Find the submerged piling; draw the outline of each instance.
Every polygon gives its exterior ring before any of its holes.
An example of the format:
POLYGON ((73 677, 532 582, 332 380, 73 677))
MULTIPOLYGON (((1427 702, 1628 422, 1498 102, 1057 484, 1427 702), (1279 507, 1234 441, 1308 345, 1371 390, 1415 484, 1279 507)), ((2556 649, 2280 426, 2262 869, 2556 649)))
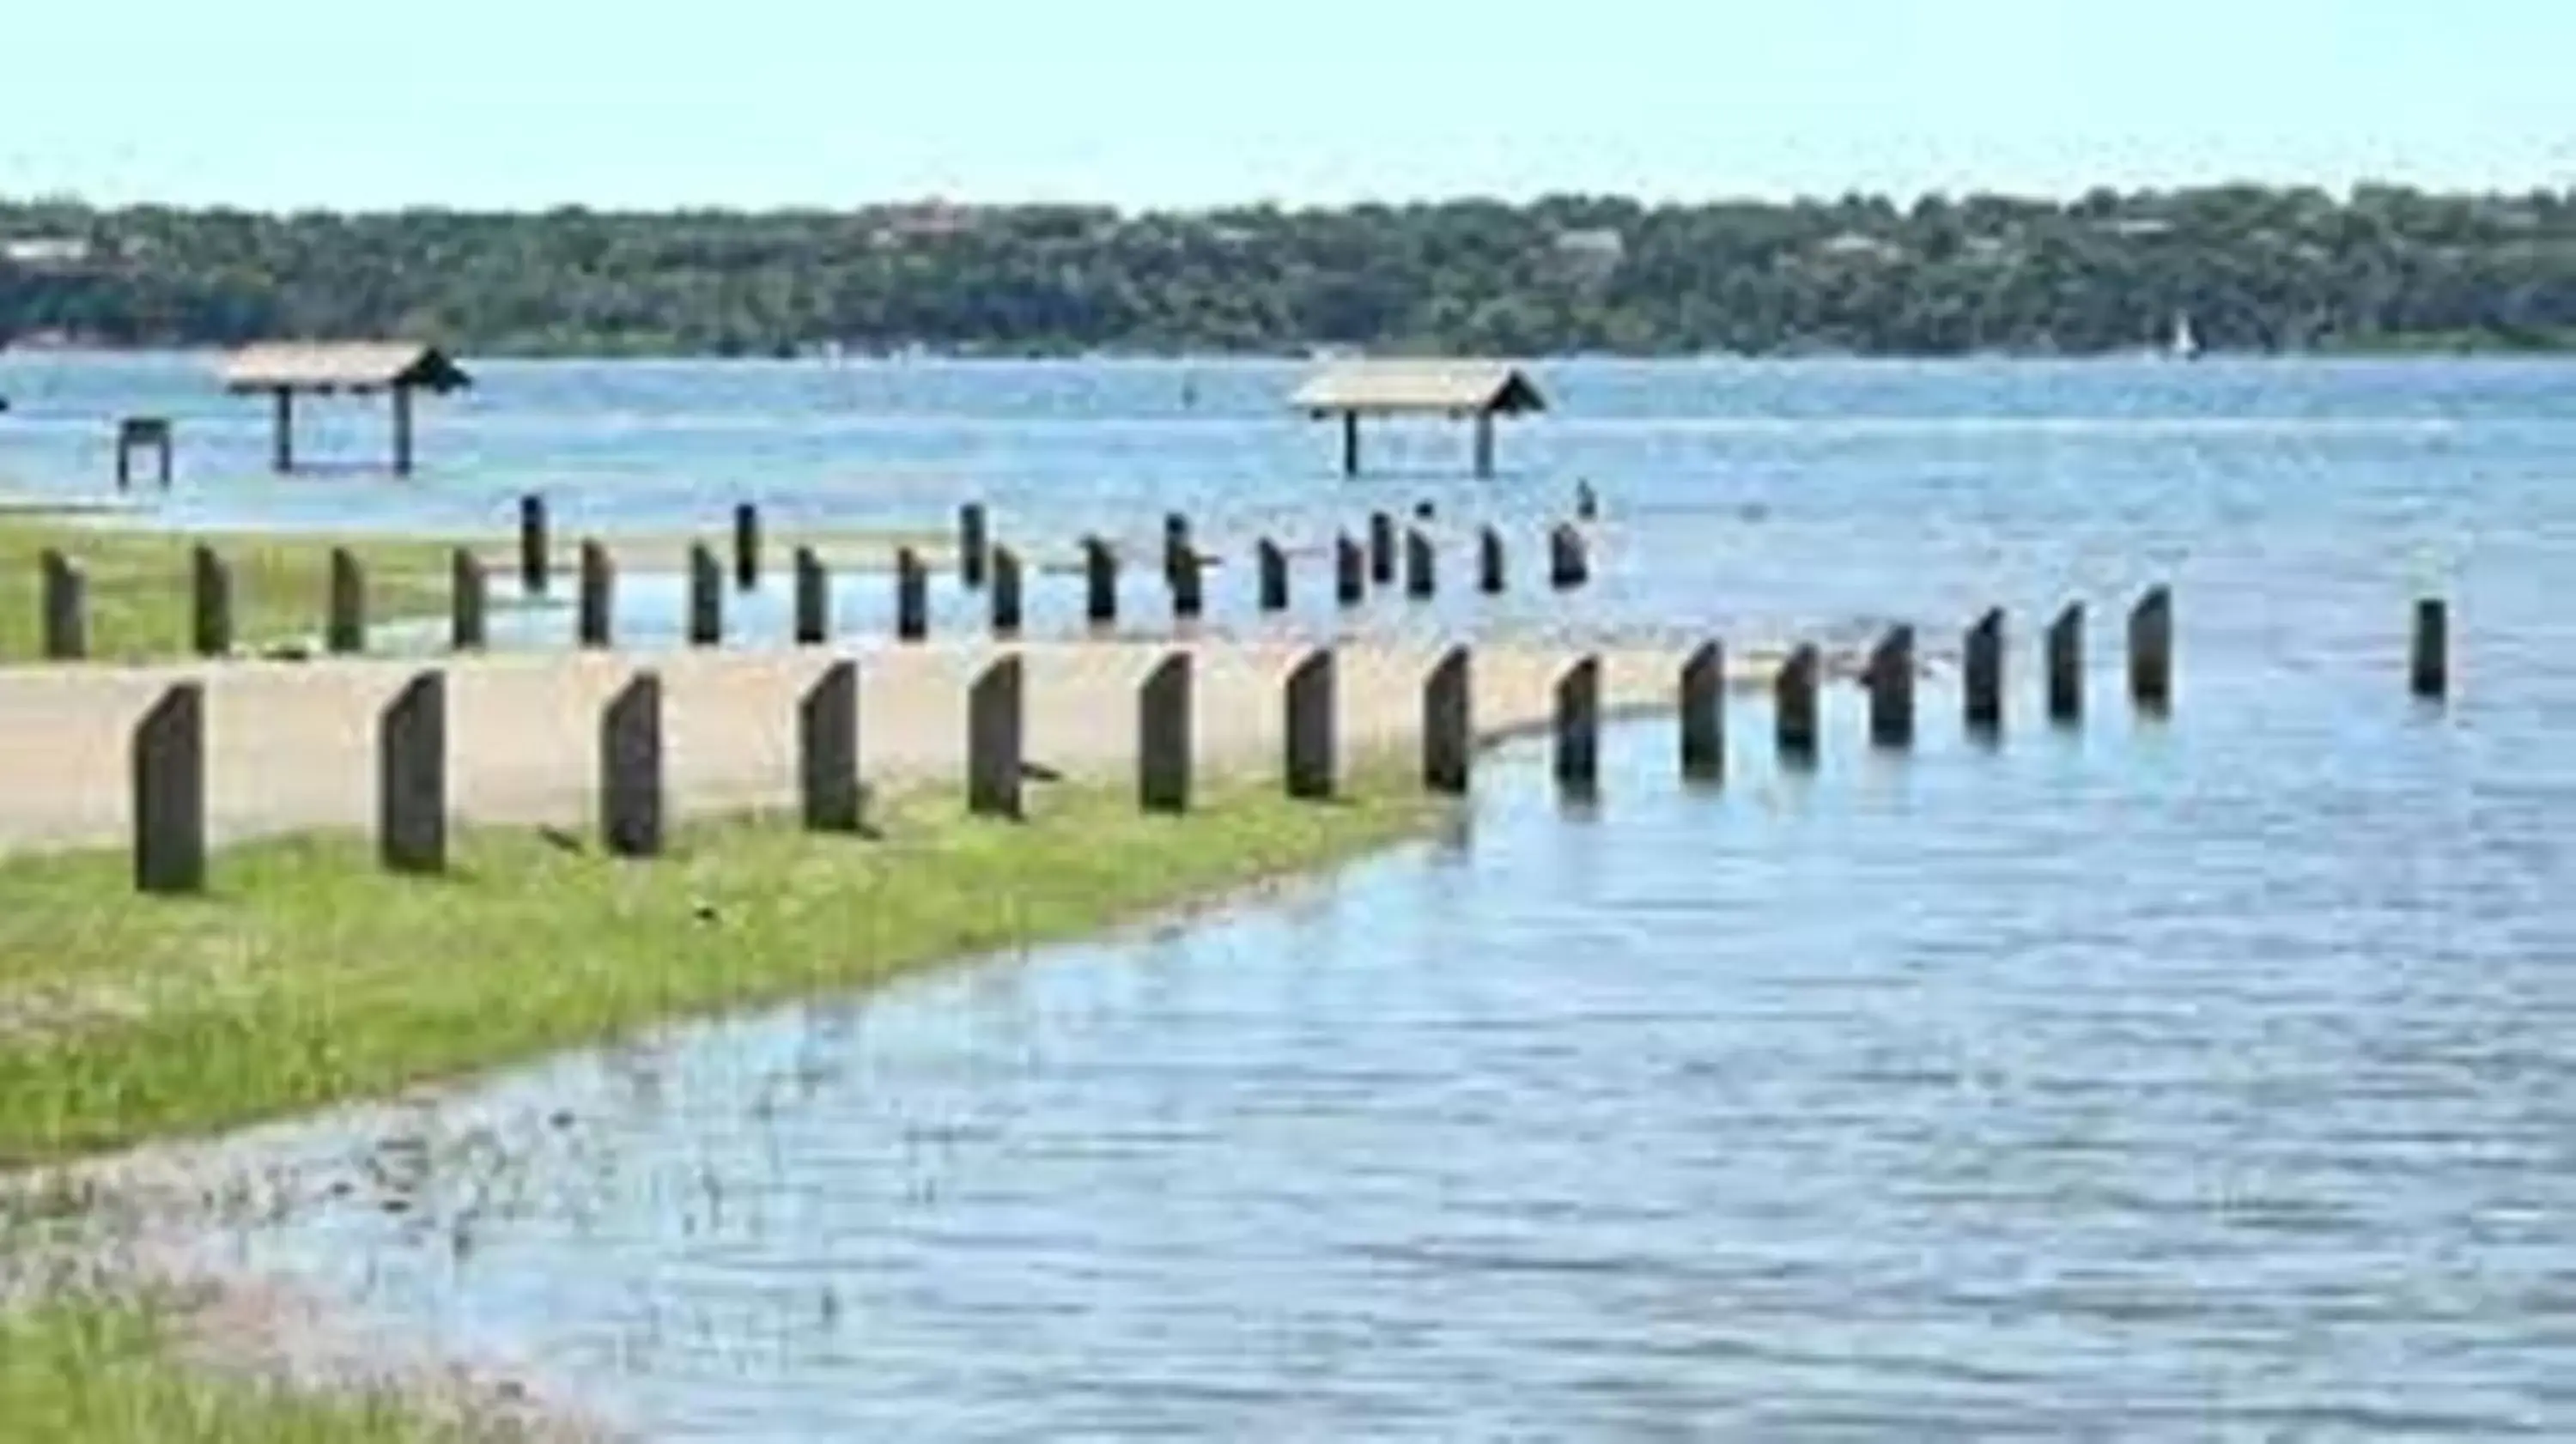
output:
POLYGON ((2447 699, 2449 678, 2448 604, 2440 598, 2421 598, 2415 605, 2409 669, 2411 694, 2418 699, 2437 702, 2447 699))
POLYGON ((1813 644, 1801 644, 1792 652, 1774 679, 1775 744, 1784 762, 1794 765, 1812 765, 1816 758, 1818 741, 1817 710, 1820 658, 1813 644))
POLYGON ((2127 625, 2128 678, 2132 704, 2139 713, 2161 717, 2171 711, 2174 623, 2170 588, 2158 585, 2144 594, 2131 611, 2127 625))

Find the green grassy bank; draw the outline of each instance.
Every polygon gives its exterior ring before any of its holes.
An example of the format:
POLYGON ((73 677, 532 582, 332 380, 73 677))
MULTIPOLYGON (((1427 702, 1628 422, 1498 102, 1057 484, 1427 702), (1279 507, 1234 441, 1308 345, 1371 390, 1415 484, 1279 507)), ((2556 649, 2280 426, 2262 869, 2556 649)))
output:
MULTIPOLYGON (((87 580, 91 655, 109 660, 145 660, 183 655, 191 647, 191 552, 199 540, 210 540, 233 567, 236 638, 246 647, 320 633, 325 612, 329 557, 335 538, 233 534, 201 538, 170 533, 75 525, 40 518, 0 518, 0 663, 28 661, 42 655, 39 558, 47 548, 58 549, 83 569, 87 580)), ((348 540, 366 567, 371 617, 378 620, 443 613, 448 604, 449 547, 432 541, 348 540)))

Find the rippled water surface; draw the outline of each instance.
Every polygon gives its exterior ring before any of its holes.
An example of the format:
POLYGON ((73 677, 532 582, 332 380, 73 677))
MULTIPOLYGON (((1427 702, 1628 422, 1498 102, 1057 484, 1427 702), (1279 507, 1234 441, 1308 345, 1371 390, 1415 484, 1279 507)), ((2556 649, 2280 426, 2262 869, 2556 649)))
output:
MULTIPOLYGON (((1223 530, 1326 525, 1388 497, 1543 518, 1584 475, 1609 498, 1604 586, 1565 605, 1601 625, 1789 633, 1907 618, 1942 636, 1990 601, 2035 613, 2077 595, 2108 615, 2147 578, 2174 582, 2182 616, 2178 713, 2140 724, 2119 700, 2114 629, 2096 626, 2091 720, 2079 733, 2047 728, 2019 651, 2014 716, 1999 746, 1964 739, 1947 677, 1928 681, 1918 750, 1873 756, 1841 688, 1813 776, 1772 766, 1765 704, 1738 701, 1728 784, 1684 788, 1668 724, 1617 728, 1598 805, 1561 802, 1533 753, 1497 756, 1460 831, 1203 920, 648 1039, 496 1080, 348 1159, 353 1194, 238 1233, 244 1254, 462 1350, 514 1358, 651 1437, 698 1439, 1117 1437, 2570 1437, 2576 1426, 2576 875, 2566 819, 2576 813, 2576 367, 2531 365, 1637 366, 1546 367, 1564 413, 1504 437, 1512 474, 1482 493, 1430 469, 1460 437, 1407 435, 1408 476, 1345 488, 1325 474, 1330 439, 1270 413, 1291 372, 1258 367, 488 368, 486 391, 431 435, 455 471, 345 506, 394 521, 493 516, 537 472, 579 509, 654 526, 713 517, 741 484, 831 520, 934 525, 971 490, 1041 534, 1185 503, 1223 530), (2405 605, 2426 589, 2455 599, 2462 693, 2446 712, 2403 697, 2405 605)), ((0 433, 0 476, 68 486, 75 441, 45 408, 99 378, 78 368, 32 389, 19 357, 0 368, 34 429, 0 433)), ((222 521, 330 514, 339 479, 191 492, 178 509, 222 521)))

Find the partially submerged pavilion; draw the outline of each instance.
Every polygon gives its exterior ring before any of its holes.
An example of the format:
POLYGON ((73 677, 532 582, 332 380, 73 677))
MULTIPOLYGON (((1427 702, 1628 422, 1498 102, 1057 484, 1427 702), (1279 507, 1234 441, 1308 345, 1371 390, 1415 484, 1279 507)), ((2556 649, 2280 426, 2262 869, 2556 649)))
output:
POLYGON ((1437 415, 1474 421, 1474 475, 1488 478, 1493 472, 1493 418, 1498 415, 1512 416, 1545 410, 1545 400, 1521 368, 1498 361, 1375 360, 1338 363, 1309 379, 1293 396, 1292 405, 1318 421, 1339 416, 1343 430, 1342 469, 1344 476, 1357 476, 1360 467, 1359 420, 1364 415, 1437 415))
POLYGON ((254 344, 234 353, 223 366, 223 386, 235 394, 269 392, 274 404, 273 469, 282 475, 294 469, 293 423, 294 399, 299 393, 366 395, 381 391, 390 395, 392 422, 392 471, 407 476, 413 465, 411 395, 416 389, 442 394, 471 385, 469 376, 443 352, 426 344, 402 342, 283 342, 254 344))

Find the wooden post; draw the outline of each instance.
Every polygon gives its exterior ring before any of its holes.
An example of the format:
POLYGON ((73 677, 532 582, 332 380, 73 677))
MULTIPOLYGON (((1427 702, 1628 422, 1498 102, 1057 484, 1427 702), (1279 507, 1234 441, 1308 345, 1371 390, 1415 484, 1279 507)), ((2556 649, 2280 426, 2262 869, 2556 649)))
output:
POLYGON ((1494 470, 1494 419, 1491 411, 1477 411, 1474 420, 1474 475, 1480 479, 1490 478, 1494 470))
POLYGON ((1289 605, 1289 567, 1286 552, 1265 536, 1259 540, 1256 547, 1258 578, 1258 604, 1261 611, 1274 612, 1285 610, 1289 605))
POLYGON ((448 756, 445 678, 436 670, 416 674, 381 713, 378 732, 378 836, 381 862, 388 871, 415 873, 444 872, 447 860, 448 756))
POLYGON ((1550 583, 1555 589, 1564 590, 1582 586, 1589 578, 1588 560, 1582 533, 1571 524, 1559 523, 1550 531, 1550 583))
POLYGON ((758 587, 762 573, 762 532, 757 504, 747 501, 736 504, 733 517, 734 580, 737 590, 752 590, 758 587))
POLYGON ((280 475, 291 473, 293 466, 293 394, 291 388, 279 387, 273 390, 273 470, 280 475))
POLYGON ((968 802, 972 814, 1018 819, 1023 816, 1024 733, 1023 662, 1016 653, 993 662, 973 684, 969 696, 968 739, 968 802))
POLYGON ((689 550, 687 618, 689 643, 693 646, 717 647, 723 641, 723 571, 712 550, 702 542, 693 542, 689 550))
POLYGON ((958 513, 959 574, 962 585, 971 590, 980 588, 985 584, 989 543, 987 516, 984 505, 978 502, 961 503, 958 513))
POLYGON ((1487 595, 1501 594, 1506 588, 1506 562, 1504 544, 1500 534, 1493 526, 1481 527, 1479 535, 1479 589, 1487 595))
POLYGON ((851 833, 863 830, 864 792, 860 777, 858 750, 859 700, 857 663, 844 659, 830 664, 799 701, 800 788, 804 826, 810 831, 851 833))
POLYGON ((1869 698, 1869 732, 1874 745, 1885 748, 1910 748, 1915 732, 1915 636, 1911 626, 1899 626, 1890 630, 1870 655, 1865 679, 1869 698))
POLYGON ((602 844, 611 856, 633 858, 657 857, 664 849, 664 772, 661 683, 658 674, 648 671, 636 674, 603 710, 600 739, 602 844))
POLYGON ((72 661, 86 658, 88 649, 85 573, 59 550, 47 548, 40 557, 43 655, 47 661, 72 661))
POLYGON ((1679 688, 1680 740, 1680 768, 1685 779, 1696 781, 1722 781, 1725 771, 1724 656, 1722 643, 1710 642, 1693 651, 1681 670, 1679 688))
POLYGON ((527 594, 543 596, 549 588, 551 559, 547 507, 542 497, 532 493, 521 496, 519 507, 519 569, 522 588, 527 594))
POLYGON ((896 560, 896 631, 899 641, 916 642, 926 639, 928 630, 927 574, 919 556, 910 546, 898 549, 896 560))
POLYGON ((794 614, 795 642, 802 646, 820 645, 828 640, 831 620, 830 578, 827 569, 811 546, 798 546, 794 553, 793 562, 795 581, 794 614))
POLYGON ((1149 812, 1182 813, 1189 809, 1192 786, 1193 754, 1193 658, 1186 650, 1167 653, 1140 688, 1137 753, 1140 808, 1149 812))
POLYGON ((594 539, 586 539, 580 544, 577 625, 579 645, 585 648, 608 648, 613 640, 614 561, 605 545, 594 539))
POLYGON ((1360 469, 1360 443, 1358 414, 1354 409, 1342 412, 1342 473, 1345 478, 1356 477, 1360 469))
POLYGON ((411 391, 408 386, 394 385, 389 390, 392 427, 393 471, 396 476, 409 476, 413 470, 413 420, 411 391))
POLYGON ((1466 793, 1470 786, 1474 747, 1471 649, 1461 644, 1445 653, 1427 676, 1423 689, 1422 744, 1423 785, 1430 791, 1452 795, 1466 793))
POLYGON ((2172 697, 2173 615, 2170 588, 2159 585, 2146 592, 2129 615, 2127 630, 2129 684, 2133 706, 2142 714, 2159 717, 2170 713, 2172 697))
POLYGON ((1565 789, 1587 794, 1597 789, 1599 777, 1599 736, 1601 724, 1601 662, 1597 656, 1585 656, 1559 678, 1555 691, 1555 740, 1554 769, 1557 780, 1565 789))
POLYGON ((366 622, 364 576, 361 565, 353 553, 344 547, 334 547, 329 554, 325 635, 325 649, 332 654, 347 655, 362 653, 366 645, 366 622))
POLYGON ((130 454, 134 439, 130 422, 120 427, 116 443, 114 472, 117 489, 122 493, 130 488, 130 454))
POLYGON ((2415 604, 2409 673, 2411 694, 2421 700, 2439 702, 2447 699, 2449 672, 2447 602, 2438 598, 2421 598, 2415 604))
POLYGON ((185 894, 203 891, 206 871, 206 808, 204 696, 202 683, 188 682, 171 686, 141 719, 132 736, 130 754, 134 874, 137 891, 148 894, 185 894))
POLYGON ((1335 545, 1335 585, 1337 602, 1344 607, 1358 606, 1364 599, 1366 593, 1365 556, 1362 547, 1346 534, 1338 534, 1335 545))
POLYGON ((1414 599, 1430 599, 1435 593, 1436 553, 1428 537, 1417 528, 1408 528, 1405 543, 1405 577, 1407 595, 1414 599))
POLYGON ((221 657, 229 655, 233 646, 232 578, 228 564, 209 546, 201 544, 192 549, 192 603, 194 651, 201 657, 221 657))
POLYGON ((1384 511, 1374 511, 1369 518, 1369 575, 1373 585, 1389 585, 1395 580, 1397 560, 1397 543, 1392 517, 1384 511))
POLYGON ((1965 727, 1972 734, 1991 736, 2001 730, 2004 718, 2005 623, 2002 609, 1991 609, 1967 632, 1963 646, 1963 715, 1965 727))
POLYGON ((1166 513, 1163 528, 1163 569, 1168 585, 1184 565, 1193 560, 1193 547, 1190 526, 1186 516, 1177 512, 1166 513))
POLYGON ((993 547, 989 556, 990 620, 993 633, 998 639, 1018 636, 1023 622, 1022 591, 1022 568, 1016 552, 1008 547, 993 547))
POLYGON ((457 651, 480 650, 488 644, 488 585, 484 565, 470 547, 458 547, 451 550, 450 585, 450 648, 457 651))
POLYGON ((1813 644, 1802 644, 1794 650, 1774 680, 1775 742, 1783 761, 1791 765, 1813 765, 1817 755, 1817 699, 1819 656, 1813 644))
POLYGON ((1202 615, 1204 604, 1203 577, 1200 559, 1186 545, 1173 561, 1170 582, 1174 615, 1177 620, 1194 620, 1202 615))
POLYGON ((1337 790, 1336 735, 1336 661, 1330 648, 1310 652, 1289 674, 1284 690, 1284 782, 1289 796, 1307 800, 1329 800, 1337 790))
POLYGON ((164 420, 155 431, 156 451, 156 477, 159 488, 165 492, 170 489, 173 481, 174 462, 173 453, 174 446, 170 423, 164 420))
POLYGON ((1107 541, 1095 535, 1085 537, 1082 542, 1086 585, 1086 621, 1094 627, 1112 626, 1116 622, 1118 607, 1118 565, 1115 551, 1107 541))
POLYGON ((2081 720, 2083 710, 2084 674, 2083 638, 2085 614, 2082 602, 2069 603, 2051 624, 2046 635, 2047 708, 2051 721, 2067 725, 2081 720))

